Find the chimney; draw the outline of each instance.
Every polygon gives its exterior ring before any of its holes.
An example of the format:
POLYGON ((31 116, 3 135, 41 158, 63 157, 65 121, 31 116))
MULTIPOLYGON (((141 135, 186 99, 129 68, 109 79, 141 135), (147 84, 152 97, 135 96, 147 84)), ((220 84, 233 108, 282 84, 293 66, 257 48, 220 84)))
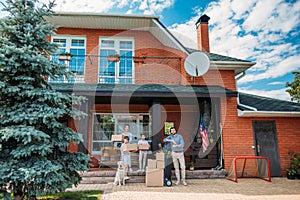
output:
POLYGON ((205 14, 201 16, 196 23, 197 35, 197 39, 198 49, 202 51, 210 52, 209 37, 208 21, 210 20, 210 17, 205 14))

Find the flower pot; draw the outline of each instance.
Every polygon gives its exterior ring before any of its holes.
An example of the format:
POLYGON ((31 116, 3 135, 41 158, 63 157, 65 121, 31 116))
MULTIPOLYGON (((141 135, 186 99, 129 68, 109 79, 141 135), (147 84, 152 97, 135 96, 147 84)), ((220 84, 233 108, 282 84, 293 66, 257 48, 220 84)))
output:
POLYGON ((194 166, 190 166, 189 170, 192 171, 194 171, 194 166))
POLYGON ((119 62, 120 61, 120 57, 110 56, 108 58, 109 63, 110 62, 119 62))
POLYGON ((295 180, 293 179, 295 179, 295 175, 291 175, 287 174, 287 179, 295 180))
POLYGON ((61 55, 57 58, 60 60, 66 60, 70 61, 71 60, 71 56, 61 55))

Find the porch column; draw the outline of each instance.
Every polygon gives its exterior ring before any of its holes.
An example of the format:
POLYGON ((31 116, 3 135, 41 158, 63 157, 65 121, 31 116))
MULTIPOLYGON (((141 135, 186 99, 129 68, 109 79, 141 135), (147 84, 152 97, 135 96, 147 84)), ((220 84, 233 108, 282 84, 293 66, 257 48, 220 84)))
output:
POLYGON ((152 103, 151 111, 152 115, 152 129, 153 133, 152 142, 152 150, 155 151, 159 149, 159 148, 158 144, 161 143, 162 139, 162 123, 161 108, 161 104, 160 99, 154 99, 152 103))
POLYGON ((88 100, 81 104, 79 109, 87 114, 87 116, 83 118, 78 121, 78 133, 82 134, 83 140, 83 142, 80 142, 79 147, 78 145, 78 150, 79 152, 88 153, 88 149, 89 131, 89 126, 90 116, 91 118, 89 111, 90 110, 93 108, 93 103, 90 98, 92 97, 87 96, 88 100))

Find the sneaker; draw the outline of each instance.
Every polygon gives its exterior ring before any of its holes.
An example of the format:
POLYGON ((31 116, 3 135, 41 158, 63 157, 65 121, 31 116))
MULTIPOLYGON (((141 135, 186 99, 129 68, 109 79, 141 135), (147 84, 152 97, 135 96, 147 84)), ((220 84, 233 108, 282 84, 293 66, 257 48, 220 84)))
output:
POLYGON ((182 184, 185 186, 187 186, 187 183, 184 181, 182 181, 182 184))
POLYGON ((136 171, 138 172, 142 172, 142 170, 140 169, 138 170, 136 171))
POLYGON ((174 184, 178 186, 180 182, 181 181, 178 181, 174 184))
POLYGON ((129 172, 133 172, 132 167, 131 169, 130 167, 129 172))
POLYGON ((125 180, 129 180, 131 178, 127 176, 124 177, 125 180))

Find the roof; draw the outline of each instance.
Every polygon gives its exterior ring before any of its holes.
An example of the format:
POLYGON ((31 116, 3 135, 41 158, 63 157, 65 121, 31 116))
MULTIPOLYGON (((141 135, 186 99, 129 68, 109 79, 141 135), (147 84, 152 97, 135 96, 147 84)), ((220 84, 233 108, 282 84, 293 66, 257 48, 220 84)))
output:
POLYGON ((73 28, 101 29, 118 30, 127 30, 148 31, 157 38, 160 42, 166 46, 176 49, 178 49, 188 54, 188 52, 182 44, 165 28, 159 20, 159 16, 147 15, 130 15, 126 14, 122 15, 110 14, 94 13, 86 12, 88 13, 72 12, 57 12, 51 17, 46 17, 46 20, 60 27, 73 28))
POLYGON ((100 96, 107 96, 134 97, 149 97, 153 98, 158 97, 182 97, 186 98, 199 97, 221 97, 225 96, 230 97, 237 97, 237 91, 230 90, 220 86, 195 86, 173 85, 149 84, 105 84, 83 83, 50 83, 51 87, 55 90, 63 92, 74 93, 78 95, 84 95, 91 96, 89 95, 100 96))
POLYGON ((260 96, 249 94, 238 92, 239 100, 238 108, 241 112, 242 116, 299 116, 300 118, 300 104, 293 102, 276 99, 267 97, 260 96))
POLYGON ((210 59, 212 61, 226 61, 231 62, 229 61, 234 62, 242 62, 251 63, 251 61, 244 60, 236 58, 225 56, 213 53, 201 51, 201 50, 194 49, 190 48, 185 48, 190 52, 188 53, 198 52, 202 52, 206 54, 210 59))
POLYGON ((256 64, 256 63, 249 61, 231 57, 221 55, 209 52, 206 52, 199 50, 188 48, 186 48, 190 54, 194 52, 200 52, 204 53, 209 57, 210 61, 210 69, 221 70, 233 70, 235 71, 235 75, 239 74, 245 71, 249 68, 256 64))

